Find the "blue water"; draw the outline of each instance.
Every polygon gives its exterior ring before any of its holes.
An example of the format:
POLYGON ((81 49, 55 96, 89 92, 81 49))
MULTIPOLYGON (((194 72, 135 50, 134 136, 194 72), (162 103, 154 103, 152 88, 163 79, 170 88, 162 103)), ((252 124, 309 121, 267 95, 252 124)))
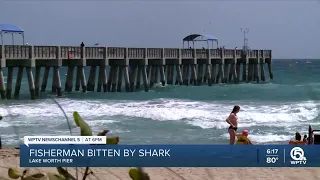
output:
MULTIPOLYGON (((72 112, 77 110, 91 126, 96 133, 104 129, 110 129, 112 135, 119 135, 121 144, 135 144, 182 143, 186 144, 195 143, 228 143, 227 125, 225 120, 235 104, 240 105, 241 109, 239 115, 239 130, 248 129, 253 142, 260 144, 278 142, 285 142, 293 137, 296 131, 306 133, 309 123, 315 128, 320 128, 319 113, 319 102, 320 80, 318 76, 320 72, 320 60, 274 60, 273 65, 274 79, 263 84, 251 83, 247 84, 227 85, 222 84, 210 86, 205 85, 199 86, 183 86, 167 85, 163 87, 158 84, 148 92, 120 93, 110 93, 88 92, 84 94, 80 92, 64 93, 64 97, 57 99, 70 118, 73 134, 79 134, 79 130, 72 121, 72 112)), ((61 111, 51 98, 56 96, 51 92, 51 80, 46 93, 41 94, 41 98, 31 102, 26 79, 22 79, 23 86, 21 91, 20 100, 0 101, 0 113, 5 117, 0 123, 0 129, 2 140, 5 145, 15 145, 20 143, 22 137, 26 135, 69 135, 68 124, 61 111)), ((66 68, 61 70, 62 85, 64 90, 66 68)), ((270 75, 266 72, 266 77, 270 75)))

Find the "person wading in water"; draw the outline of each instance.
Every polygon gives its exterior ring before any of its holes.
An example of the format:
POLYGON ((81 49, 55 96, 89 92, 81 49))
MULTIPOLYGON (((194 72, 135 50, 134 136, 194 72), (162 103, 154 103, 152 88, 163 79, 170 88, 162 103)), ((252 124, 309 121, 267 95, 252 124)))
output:
POLYGON ((230 137, 230 145, 233 145, 235 143, 236 133, 238 125, 237 119, 238 120, 237 114, 240 110, 240 106, 236 105, 233 109, 229 116, 226 120, 226 122, 230 125, 228 129, 228 130, 230 137))

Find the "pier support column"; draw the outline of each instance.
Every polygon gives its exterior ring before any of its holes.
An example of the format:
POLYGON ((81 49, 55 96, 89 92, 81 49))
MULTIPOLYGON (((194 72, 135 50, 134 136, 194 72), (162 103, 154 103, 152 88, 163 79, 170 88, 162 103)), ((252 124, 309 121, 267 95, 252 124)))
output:
POLYGON ((77 67, 76 75, 75 90, 76 91, 80 91, 81 76, 81 69, 78 65, 77 67))
POLYGON ((155 79, 156 67, 157 66, 153 65, 148 67, 150 67, 150 78, 149 76, 150 84, 150 88, 152 88, 153 87, 155 83, 155 79))
POLYGON ((85 74, 84 69, 81 65, 80 67, 77 67, 81 69, 79 70, 80 72, 80 82, 82 87, 82 91, 84 94, 87 90, 87 88, 86 83, 87 85, 86 81, 86 77, 85 74))
POLYGON ((87 86, 87 90, 90 91, 94 91, 95 87, 96 71, 96 66, 91 66, 89 74, 88 82, 87 86))
POLYGON ((251 62, 249 65, 249 79, 250 81, 254 81, 255 79, 254 78, 255 70, 254 66, 255 67, 253 63, 251 62))
POLYGON ((259 59, 257 59, 255 64, 254 65, 254 78, 257 83, 261 82, 260 81, 259 74, 259 59))
POLYGON ((130 92, 130 79, 129 75, 128 66, 126 66, 122 69, 124 70, 124 74, 125 86, 126 92, 130 92))
POLYGON ((142 71, 142 75, 145 91, 146 92, 150 91, 149 90, 149 87, 147 73, 147 68, 144 64, 144 66, 140 66, 142 71))
POLYGON ((162 86, 165 86, 166 82, 165 69, 164 71, 165 66, 163 65, 162 65, 159 67, 160 71, 160 79, 162 86))
POLYGON ((213 65, 209 64, 206 64, 206 76, 208 84, 208 86, 212 86, 212 81, 211 76, 212 78, 211 69, 212 69, 211 66, 213 65))
POLYGON ((157 65, 155 67, 155 73, 154 80, 155 84, 158 84, 159 80, 159 71, 160 67, 161 66, 157 65))
POLYGON ((222 64, 218 64, 218 70, 216 78, 216 83, 219 84, 219 82, 223 83, 223 79, 225 79, 223 77, 224 73, 223 72, 223 68, 222 64))
POLYGON ((261 59, 260 64, 260 70, 261 76, 260 74, 261 78, 261 82, 262 80, 264 83, 265 80, 265 76, 264 63, 264 59, 261 59))
POLYGON ((114 66, 110 66, 108 79, 107 82, 107 92, 111 92, 112 85, 112 81, 113 77, 111 76, 113 76, 114 66))
POLYGON ((268 63, 267 61, 269 74, 271 81, 273 78, 273 73, 272 72, 271 59, 268 63))
POLYGON ((103 75, 102 79, 103 91, 106 92, 107 92, 107 81, 108 77, 107 73, 106 68, 105 66, 102 66, 103 70, 102 75, 103 75))
POLYGON ((233 68, 233 64, 229 64, 228 75, 228 82, 231 83, 233 75, 233 70, 234 72, 233 68))
MULTIPOLYGON (((203 68, 204 70, 203 70, 204 73, 203 73, 203 82, 202 83, 209 83, 207 81, 208 80, 208 76, 207 75, 208 75, 208 71, 207 71, 208 69, 207 69, 207 66, 208 64, 205 64, 205 66, 203 68)), ((210 69, 210 70, 212 70, 210 69)), ((211 71, 210 71, 211 72, 211 71)), ((211 74, 211 73, 210 73, 211 74)))
POLYGON ((12 86, 13 78, 13 67, 8 67, 7 82, 6 98, 9 99, 11 99, 12 86))
POLYGON ((236 83, 239 83, 240 81, 240 76, 241 64, 238 60, 237 62, 236 67, 236 72, 237 78, 236 83))
POLYGON ((225 63, 224 64, 224 83, 228 83, 228 78, 229 68, 229 64, 225 63))
POLYGON ((216 83, 219 83, 219 80, 221 83, 225 83, 225 76, 224 69, 225 63, 224 59, 221 59, 219 64, 218 71, 216 79, 216 83))
POLYGON ((182 73, 183 77, 183 85, 184 85, 188 86, 189 84, 189 65, 187 64, 183 64, 183 75, 182 73))
POLYGON ((48 67, 45 67, 45 71, 43 77, 41 88, 41 92, 45 92, 47 85, 47 83, 49 75, 50 70, 50 66, 46 66, 48 67))
POLYGON ((236 68, 236 64, 231 64, 231 68, 230 66, 231 70, 230 71, 231 74, 230 83, 232 80, 233 77, 233 83, 236 84, 238 80, 237 72, 236 68))
POLYGON ((40 91, 40 78, 41 68, 40 66, 36 66, 36 73, 35 71, 36 75, 35 80, 34 86, 35 84, 35 96, 38 97, 39 97, 40 91))
POLYGON ((183 84, 182 74, 181 69, 181 65, 176 65, 176 84, 181 85, 183 84))
POLYGON ((67 69, 67 75, 65 81, 65 89, 63 90, 67 91, 69 88, 68 87, 69 83, 68 80, 69 82, 69 77, 71 73, 70 72, 70 66, 68 66, 67 69))
POLYGON ((61 97, 62 95, 61 81, 60 76, 59 67, 54 67, 53 70, 54 70, 55 84, 56 92, 58 97, 61 97))
POLYGON ((117 92, 121 92, 122 88, 123 73, 123 66, 118 66, 118 72, 117 87, 117 92))
POLYGON ((198 64, 198 74, 197 81, 197 85, 202 85, 203 81, 203 66, 204 68, 203 64, 198 64))
POLYGON ((69 65, 66 79, 65 90, 65 91, 70 92, 72 92, 73 86, 73 79, 75 66, 70 66, 69 65))
POLYGON ((173 83, 174 79, 174 65, 171 65, 171 64, 167 66, 168 73, 167 76, 168 80, 167 83, 171 85, 175 84, 173 83))
POLYGON ((56 87, 57 83, 57 77, 55 73, 55 69, 53 66, 52 73, 53 71, 52 75, 53 73, 52 80, 52 93, 56 93, 57 91, 57 85, 56 87))
POLYGON ((0 91, 1 99, 5 99, 6 98, 5 87, 4 79, 3 74, 2 68, 0 68, 0 91))
POLYGON ((242 77, 242 81, 247 83, 249 82, 248 73, 249 75, 248 71, 248 67, 249 61, 246 56, 243 56, 242 60, 243 64, 242 77))
POLYGON ((142 66, 138 66, 137 71, 136 84, 136 88, 138 91, 141 87, 141 79, 143 71, 142 66))
POLYGON ((255 64, 251 64, 251 81, 255 81, 255 64))
POLYGON ((37 99, 36 98, 35 87, 33 75, 31 68, 32 67, 26 67, 27 76, 28 80, 29 88, 32 101, 33 100, 37 99))
POLYGON ((261 81, 263 81, 264 83, 265 79, 265 69, 264 71, 265 57, 264 50, 259 50, 261 56, 259 58, 260 72, 261 81))
POLYGON ((111 92, 116 92, 117 88, 118 74, 119 68, 118 64, 117 66, 113 66, 112 69, 112 83, 111 92))
POLYGON ((21 84, 23 73, 23 71, 24 67, 18 67, 18 72, 16 82, 14 96, 14 98, 19 98, 20 88, 21 90, 21 84))
POLYGON ((102 90, 104 74, 105 70, 105 66, 99 66, 98 79, 97 92, 101 92, 102 90))
POLYGON ((131 66, 130 67, 130 76, 129 74, 130 78, 129 76, 130 82, 130 92, 134 92, 135 90, 135 86, 134 88, 136 81, 136 79, 138 71, 138 67, 137 65, 133 65, 131 66))
POLYGON ((198 78, 197 77, 196 64, 192 64, 191 67, 192 74, 191 75, 192 81, 194 85, 197 85, 198 84, 197 81, 198 78))
POLYGON ((216 64, 214 63, 212 64, 211 75, 211 79, 212 83, 216 83, 216 73, 217 75, 216 70, 216 64))

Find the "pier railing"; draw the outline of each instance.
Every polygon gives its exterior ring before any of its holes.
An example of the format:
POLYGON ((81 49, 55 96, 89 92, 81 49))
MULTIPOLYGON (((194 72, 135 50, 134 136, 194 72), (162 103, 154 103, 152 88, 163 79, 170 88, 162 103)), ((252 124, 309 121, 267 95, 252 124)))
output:
MULTIPOLYGON (((212 58, 210 59, 232 58, 242 58, 242 50, 236 49, 190 49, 168 48, 137 48, 115 47, 90 47, 68 46, 31 46, 9 45, 0 46, 0 58, 5 59, 79 59, 83 58, 90 59, 180 59, 178 58, 187 59, 195 58, 200 59, 205 59, 212 58)), ((257 58, 262 57, 267 58, 271 58, 271 50, 250 50, 247 54, 247 58, 257 58)))

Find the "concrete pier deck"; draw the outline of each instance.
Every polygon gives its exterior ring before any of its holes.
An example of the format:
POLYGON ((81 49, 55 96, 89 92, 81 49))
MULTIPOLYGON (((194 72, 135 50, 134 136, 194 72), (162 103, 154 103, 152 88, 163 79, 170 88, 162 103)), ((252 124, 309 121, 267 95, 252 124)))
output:
POLYGON ((0 45, 0 60, 1 64, 0 75, 0 91, 1 99, 12 99, 13 76, 17 76, 13 96, 18 99, 21 85, 21 81, 25 68, 28 80, 31 99, 36 99, 40 92, 46 92, 48 75, 51 68, 53 72, 52 92, 56 92, 58 96, 62 95, 62 88, 59 67, 64 66, 68 68, 64 91, 68 92, 77 91, 81 88, 83 92, 89 91, 108 92, 119 92, 123 91, 130 92, 137 91, 143 89, 147 92, 155 83, 183 85, 201 85, 206 84, 210 86, 220 83, 236 83, 243 82, 248 83, 254 81, 258 83, 266 81, 264 65, 267 64, 270 79, 273 79, 271 66, 272 60, 272 50, 250 50, 246 51, 235 49, 227 49, 223 48, 215 49, 190 49, 168 48, 139 48, 117 47, 91 47, 69 46, 32 46, 10 45, 0 45), (3 68, 8 68, 6 88, 3 76, 3 68), (90 70, 88 78, 83 69, 86 66, 90 66, 90 70), (41 68, 45 70, 44 71, 41 84, 40 81, 41 68), (13 75, 13 68, 18 68, 17 74, 13 75), (110 70, 107 74, 106 67, 110 65, 110 70), (31 69, 35 67, 35 74, 31 69))

